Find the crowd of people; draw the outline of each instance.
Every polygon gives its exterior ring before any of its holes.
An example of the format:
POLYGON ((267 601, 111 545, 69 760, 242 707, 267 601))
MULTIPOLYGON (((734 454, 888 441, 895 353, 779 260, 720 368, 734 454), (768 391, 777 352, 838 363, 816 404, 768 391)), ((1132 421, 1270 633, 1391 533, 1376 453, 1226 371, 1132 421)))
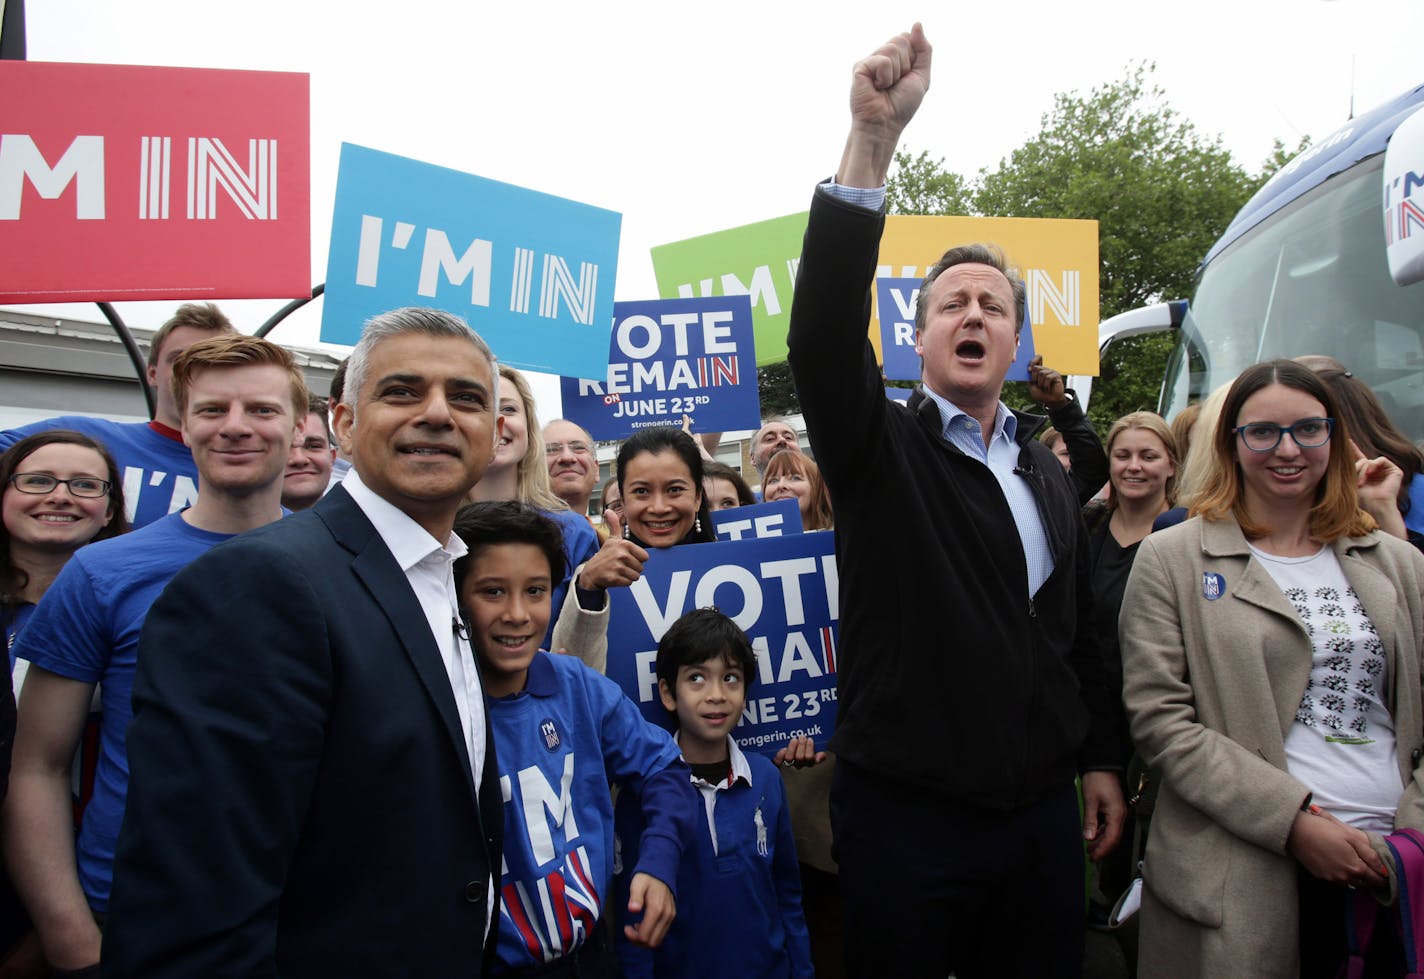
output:
POLYGON ((791 976, 1081 975, 1087 927, 1120 924, 1123 894, 1140 894, 1137 967, 1141 976, 1336 975, 1352 954, 1367 975, 1402 975, 1406 959, 1392 929, 1352 946, 1347 926, 1360 895, 1397 903, 1401 866, 1386 837, 1423 824, 1424 457, 1347 367, 1319 356, 1259 363, 1171 420, 1136 410, 1099 436, 1059 374, 1035 360, 1029 390, 1043 412, 1013 412, 1001 400, 1026 301, 1022 279, 992 245, 951 247, 924 278, 914 324, 923 380, 904 405, 888 399, 866 330, 890 162, 929 85, 932 51, 918 24, 855 66, 846 149, 834 177, 815 188, 791 313, 788 348, 811 450, 784 419, 768 419, 751 439, 752 476, 711 459, 718 438, 649 426, 623 441, 601 489, 595 441, 573 420, 540 421, 529 385, 456 316, 413 307, 373 317, 324 398, 313 397, 290 353, 268 340, 238 334, 215 305, 186 304, 152 337, 147 370, 157 409, 146 426, 69 415, 0 434, 0 604, 16 698, 0 698, 4 754, 0 936, 3 975, 791 976), (652 724, 607 676, 610 592, 636 583, 655 553, 714 541, 712 512, 794 499, 806 532, 834 532, 840 593, 838 716, 829 746, 797 737, 768 755, 742 750, 733 734, 759 673, 751 639, 718 609, 690 609, 659 639, 654 669, 666 725, 652 724))

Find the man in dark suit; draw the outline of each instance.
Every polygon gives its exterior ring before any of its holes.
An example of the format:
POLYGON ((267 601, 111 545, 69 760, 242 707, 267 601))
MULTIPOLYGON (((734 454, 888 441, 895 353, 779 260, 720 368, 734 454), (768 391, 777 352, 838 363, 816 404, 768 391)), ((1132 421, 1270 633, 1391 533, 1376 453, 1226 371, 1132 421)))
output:
POLYGON ((488 963, 503 810, 480 684, 467 639, 460 637, 450 564, 466 549, 451 532, 455 512, 492 457, 500 426, 492 356, 484 342, 456 317, 429 309, 402 309, 372 319, 350 359, 346 401, 335 408, 334 428, 354 467, 345 481, 311 509, 216 548, 174 578, 145 623, 128 745, 132 773, 103 953, 106 976, 178 977, 237 975, 480 976, 488 963))

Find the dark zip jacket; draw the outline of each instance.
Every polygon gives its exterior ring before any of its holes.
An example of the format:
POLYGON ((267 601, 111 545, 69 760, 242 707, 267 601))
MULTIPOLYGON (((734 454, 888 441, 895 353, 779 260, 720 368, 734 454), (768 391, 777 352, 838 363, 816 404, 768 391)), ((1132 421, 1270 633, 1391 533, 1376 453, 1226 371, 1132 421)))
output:
POLYGON ((818 189, 810 214, 791 312, 789 359, 811 442, 831 494, 835 515, 841 603, 838 725, 830 746, 842 761, 965 803, 1006 810, 1034 802, 1070 782, 1078 771, 1121 767, 1114 731, 1120 706, 1113 704, 1094 627, 1085 534, 1076 490, 1052 452, 1033 439, 1043 417, 1018 413, 1019 470, 1032 486, 1052 551, 1055 570, 1030 600, 1023 549, 1010 508, 990 469, 944 440, 937 404, 918 389, 905 406, 889 401, 866 333, 883 216, 836 200, 818 189))

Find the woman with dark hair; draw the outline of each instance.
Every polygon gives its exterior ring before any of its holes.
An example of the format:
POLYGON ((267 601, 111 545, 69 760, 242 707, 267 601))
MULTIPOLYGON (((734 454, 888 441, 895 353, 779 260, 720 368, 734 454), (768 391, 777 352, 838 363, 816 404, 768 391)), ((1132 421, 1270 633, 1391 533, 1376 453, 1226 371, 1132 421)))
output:
POLYGON ((1402 520, 1402 528, 1386 513, 1373 514, 1384 530, 1409 539, 1418 546, 1424 546, 1424 490, 1424 479, 1417 478, 1424 469, 1424 455, 1394 424, 1370 387, 1345 369, 1327 368, 1316 373, 1337 397, 1339 422, 1365 458, 1385 457, 1402 471, 1403 479, 1395 503, 1402 520))
MULTIPOLYGON (((1402 827, 1424 828, 1424 779, 1414 765, 1424 748, 1419 644, 1424 633, 1424 555, 1378 528, 1361 500, 1391 499, 1398 491, 1400 469, 1384 459, 1356 462, 1339 429, 1335 394, 1310 369, 1279 359, 1247 369, 1228 390, 1211 444, 1215 459, 1187 522, 1143 539, 1126 587, 1121 625, 1125 702, 1137 748, 1161 780, 1145 857, 1139 967, 1141 975, 1335 975, 1347 956, 1345 918, 1352 887, 1390 895, 1392 874, 1382 836, 1402 827)), ((1399 952, 1389 928, 1378 928, 1371 963, 1392 965, 1399 952)))
POLYGON ((129 528, 120 477, 115 462, 104 447, 84 434, 55 428, 23 438, 0 455, 0 486, 3 490, 3 529, 0 533, 0 619, 4 626, 7 649, 13 649, 16 634, 71 555, 82 545, 126 532, 129 528))
POLYGON ((757 501, 749 486, 738 471, 730 466, 714 461, 704 461, 704 471, 703 486, 710 512, 750 505, 757 501))
MULTIPOLYGON (((640 578, 649 550, 715 540, 703 486, 703 460, 691 435, 672 427, 652 427, 638 431, 621 445, 616 462, 616 482, 622 511, 605 510, 603 517, 610 535, 594 556, 573 571, 574 586, 564 601, 555 637, 577 616, 582 617, 581 646, 589 646, 589 629, 601 629, 606 637, 609 588, 627 586, 640 578)), ((603 659, 593 660, 581 652, 586 664, 602 670, 603 659)))
MULTIPOLYGON (((6 795, 16 717, 14 691, 23 681, 24 669, 16 671, 13 651, 17 635, 68 559, 85 544, 129 531, 122 485, 116 463, 103 446, 85 434, 63 429, 51 429, 22 438, 0 456, 0 618, 10 659, 6 677, 13 685, 0 700, 0 800, 6 795)), ((42 950, 7 874, 0 874, 0 960, 20 975, 30 968, 44 971, 42 950)))
POLYGON ((782 499, 797 499, 804 531, 832 529, 834 522, 829 494, 816 462, 799 452, 782 452, 771 456, 763 476, 763 499, 770 502, 782 499))
POLYGON ((703 487, 704 461, 693 438, 678 428, 659 426, 639 430, 621 444, 616 460, 616 472, 624 511, 622 526, 625 538, 646 547, 661 548, 687 543, 705 543, 715 539, 703 487))

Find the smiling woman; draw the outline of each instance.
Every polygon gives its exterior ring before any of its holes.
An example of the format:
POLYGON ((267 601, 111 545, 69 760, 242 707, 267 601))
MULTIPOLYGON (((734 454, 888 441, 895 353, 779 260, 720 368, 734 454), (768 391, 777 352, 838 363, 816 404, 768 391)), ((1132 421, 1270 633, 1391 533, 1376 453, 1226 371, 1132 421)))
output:
POLYGON ((797 499, 805 531, 832 529, 834 521, 829 494, 819 468, 813 460, 799 452, 783 452, 773 456, 767 467, 763 482, 763 497, 768 503, 783 499, 797 499))
POLYGON ((3 509, 3 529, 0 533, 0 613, 8 649, 12 649, 20 628, 68 558, 82 545, 129 531, 121 482, 114 460, 100 444, 80 433, 64 430, 51 430, 24 438, 0 456, 0 505, 3 509))
MULTIPOLYGON (((1273 963, 1281 974, 1333 975, 1346 958, 1344 916, 1355 887, 1391 891, 1382 835, 1404 827, 1424 828, 1424 777, 1414 763, 1424 749, 1419 642, 1424 629, 1424 557, 1411 545, 1380 531, 1360 502, 1366 493, 1393 505, 1402 473, 1383 459, 1353 461, 1347 441, 1335 427, 1335 396, 1310 369, 1281 359, 1249 368, 1230 386, 1211 445, 1215 464, 1192 510, 1196 518, 1143 540, 1125 590, 1121 628, 1125 703, 1138 749, 1161 778, 1146 854, 1139 973, 1216 976, 1238 972, 1242 963, 1273 963), (1264 892, 1282 899, 1261 903, 1264 892)), ((1400 956, 1392 933, 1368 948, 1367 972, 1400 956)))
POLYGON ((616 462, 616 480, 622 512, 604 511, 610 535, 592 559, 575 570, 576 586, 559 621, 561 628, 571 606, 588 613, 606 613, 609 607, 607 589, 631 585, 640 578, 651 549, 661 549, 683 544, 709 542, 715 539, 703 485, 703 459, 692 436, 674 427, 654 427, 639 430, 621 445, 616 462))
POLYGON ((640 430, 623 443, 617 456, 616 469, 624 508, 626 537, 647 547, 660 548, 686 543, 708 542, 715 539, 703 489, 703 462, 693 438, 678 428, 660 426, 640 430))

